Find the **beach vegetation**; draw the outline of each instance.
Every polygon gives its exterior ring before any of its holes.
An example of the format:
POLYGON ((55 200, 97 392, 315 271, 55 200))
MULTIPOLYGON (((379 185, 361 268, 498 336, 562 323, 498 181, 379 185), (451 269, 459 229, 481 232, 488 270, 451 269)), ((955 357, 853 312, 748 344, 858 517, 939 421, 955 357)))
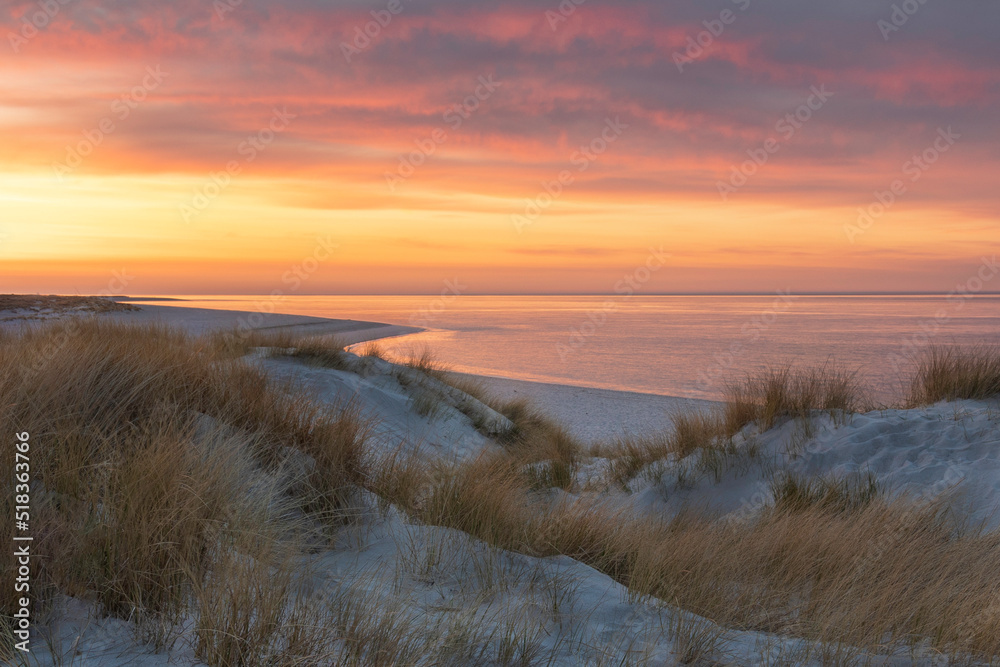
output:
MULTIPOLYGON (((488 401, 514 425, 478 455, 443 461, 405 442, 388 452, 374 447, 376 429, 359 404, 320 402, 290 381, 278 382, 218 334, 198 338, 164 327, 85 320, 70 328, 54 322, 0 338, 0 427, 7 433, 29 432, 40 445, 32 449, 33 612, 41 620, 62 594, 93 602, 102 614, 126 620, 136 628, 138 642, 167 650, 184 634, 199 659, 212 666, 350 664, 543 664, 571 654, 600 664, 621 653, 652 664, 653 652, 635 637, 585 638, 568 633, 553 647, 546 639, 574 609, 578 581, 556 574, 530 576, 524 558, 541 566, 576 561, 622 585, 629 602, 667 611, 660 634, 672 642, 674 658, 685 664, 725 662, 732 631, 802 640, 813 654, 831 660, 929 651, 966 662, 995 662, 1000 653, 1000 614, 996 613, 996 573, 1000 568, 1000 535, 966 523, 943 500, 890 494, 873 475, 831 476, 776 472, 761 502, 729 515, 691 506, 663 515, 641 511, 625 494, 579 488, 577 475, 590 458, 571 433, 528 402, 488 401), (384 572, 350 568, 371 533, 391 521, 412 535, 395 534, 399 568, 388 585, 384 572), (407 581, 430 587, 448 576, 450 596, 418 609, 407 581), (493 604, 506 588, 528 582, 532 602, 518 609, 493 604), (346 549, 356 550, 336 567, 314 572, 305 565, 317 553, 333 559, 346 549)), ((738 461, 757 460, 749 424, 760 430, 819 411, 836 414, 864 408, 864 398, 849 372, 777 370, 742 381, 718 410, 676 416, 669 433, 624 439, 590 452, 610 459, 612 479, 620 486, 661 460, 720 478, 738 461)), ((979 397, 992 391, 978 351, 972 358, 945 356, 918 376, 913 386, 945 386, 945 395, 979 397)), ((245 350, 259 347, 333 368, 325 356, 343 353, 339 341, 291 339, 282 332, 252 335, 245 350)), ((0 652, 13 661, 14 555, 1 553, 0 652)), ((14 515, 12 478, 0 480, 0 510, 14 515)), ((412 368, 456 380, 423 354, 412 368)), ((7 521, 0 535, 10 544, 14 528, 7 521)))
POLYGON ((984 400, 1000 396, 1000 347, 992 346, 957 347, 953 346, 935 346, 927 349, 918 360, 917 367, 911 382, 907 404, 912 407, 931 404, 944 400, 949 401, 965 399, 984 400))
POLYGON ((771 429, 782 418, 808 419, 813 411, 824 411, 834 415, 863 411, 868 404, 855 372, 828 366, 812 369, 797 369, 786 366, 749 374, 740 381, 729 384, 726 389, 724 418, 726 431, 732 436, 753 423, 761 430, 771 429))

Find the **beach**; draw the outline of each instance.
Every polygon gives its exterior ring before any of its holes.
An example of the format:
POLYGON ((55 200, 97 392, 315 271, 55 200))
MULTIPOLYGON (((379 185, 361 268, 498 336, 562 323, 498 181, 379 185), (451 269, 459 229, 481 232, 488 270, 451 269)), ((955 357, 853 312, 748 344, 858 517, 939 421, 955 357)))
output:
POLYGON ((39 0, 8 3, 0 123, 0 440, 0 664, 12 667, 906 667, 1000 666, 1000 285, 999 128, 1000 2, 775 3, 642 0, 475 3, 455 0, 83 2, 39 0))
POLYGON ((256 311, 215 310, 202 308, 143 304, 138 311, 111 314, 111 317, 121 322, 141 325, 155 323, 180 328, 194 335, 200 335, 213 331, 234 331, 238 333, 253 330, 307 336, 335 336, 346 344, 352 344, 404 335, 417 332, 417 328, 370 322, 332 319, 256 311))
MULTIPOLYGON (((609 440, 622 435, 664 430, 670 426, 670 415, 688 409, 708 408, 713 402, 652 394, 528 381, 501 377, 458 374, 483 385, 486 390, 502 400, 526 399, 554 418, 565 424, 575 436, 587 441, 609 440)), ((421 332, 420 328, 380 323, 283 314, 264 314, 248 311, 217 310, 176 305, 152 305, 144 303, 137 312, 117 313, 109 316, 118 321, 138 324, 157 323, 178 327, 194 335, 201 335, 214 330, 254 330, 271 333, 280 332, 305 336, 330 336, 347 345, 391 339, 401 350, 407 347, 407 336, 421 332)))
MULTIPOLYGON (((973 346, 981 343, 1000 344, 1000 296, 967 291, 959 295, 752 295, 632 296, 615 300, 611 311, 601 296, 489 296, 463 295, 446 301, 425 296, 322 296, 290 295, 271 305, 282 313, 384 323, 422 329, 416 333, 382 340, 379 345, 387 353, 400 358, 426 349, 456 372, 561 385, 718 401, 724 400, 725 386, 750 372, 784 365, 841 367, 857 373, 859 381, 882 402, 898 401, 917 355, 931 344, 973 346)), ((267 295, 213 295, 149 304, 254 312, 270 302, 267 295)))
MULTIPOLYGON (((938 663, 941 647, 886 639, 899 625, 917 633, 930 631, 906 610, 954 605, 963 620, 987 603, 998 554, 991 539, 1000 521, 1000 401, 994 396, 943 401, 936 396, 877 410, 862 402, 845 375, 771 375, 725 403, 450 372, 429 358, 388 359, 377 343, 420 332, 413 327, 374 322, 144 304, 136 310, 54 313, 8 322, 0 353, 21 385, 0 384, 46 473, 30 489, 51 532, 36 545, 48 563, 74 566, 45 576, 73 584, 47 599, 46 644, 35 649, 38 664, 54 664, 68 654, 84 665, 194 665, 268 663, 307 640, 309 655, 361 656, 363 664, 620 664, 638 653, 647 664, 825 664, 828 650, 848 650, 853 659, 893 665, 938 663), (800 632, 800 625, 761 621, 761 604, 769 615, 793 614, 830 624, 819 634, 800 632), (79 580, 93 562, 88 540, 95 540, 110 565, 79 580), (854 625, 855 609, 880 605, 885 618, 854 625), (783 597, 789 587, 817 602, 814 608, 783 597), (78 459, 114 475, 80 475, 78 459), (82 450, 78 433, 105 434, 82 450), (89 492, 105 499, 99 507, 80 502, 89 492), (960 567, 961 581, 937 576, 960 567), (171 558, 153 572, 142 564, 171 558), (263 613, 284 623, 257 622, 263 613)), ((989 653, 990 633, 950 638, 989 653)))
POLYGON ((713 401, 666 396, 662 395, 536 382, 500 377, 466 375, 468 379, 479 382, 491 393, 501 400, 527 400, 544 412, 565 424, 574 436, 588 442, 610 441, 623 436, 665 431, 670 428, 672 416, 688 410, 705 410, 719 404, 713 401))

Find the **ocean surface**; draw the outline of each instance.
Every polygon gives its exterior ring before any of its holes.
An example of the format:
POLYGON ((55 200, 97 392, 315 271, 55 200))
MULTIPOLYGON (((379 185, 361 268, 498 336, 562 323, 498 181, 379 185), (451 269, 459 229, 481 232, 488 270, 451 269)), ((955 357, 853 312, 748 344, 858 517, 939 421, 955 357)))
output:
POLYGON ((243 296, 177 297, 185 300, 157 304, 233 310, 268 311, 333 318, 372 321, 422 327, 425 332, 382 341, 381 348, 397 355, 429 349, 435 357, 456 371, 536 381, 696 398, 719 399, 727 382, 764 367, 790 364, 807 367, 834 364, 857 372, 882 400, 899 396, 914 359, 930 345, 1000 343, 1000 296, 799 296, 778 294, 761 296, 445 296, 284 296, 277 300, 267 297, 243 296))

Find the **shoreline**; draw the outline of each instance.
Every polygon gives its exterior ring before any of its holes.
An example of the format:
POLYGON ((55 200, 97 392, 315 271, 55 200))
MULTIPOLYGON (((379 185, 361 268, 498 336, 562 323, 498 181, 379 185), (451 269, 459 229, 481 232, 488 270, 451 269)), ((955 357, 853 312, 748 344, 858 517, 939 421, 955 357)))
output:
POLYGON ((488 393, 503 401, 525 399, 540 411, 562 423, 572 435, 585 442, 607 441, 631 435, 635 436, 666 431, 672 427, 672 416, 684 411, 703 410, 719 404, 714 401, 640 392, 534 381, 503 377, 454 372, 449 374, 481 383, 488 393))
MULTIPOLYGON (((707 408, 718 404, 712 401, 621 389, 614 389, 455 371, 448 371, 453 375, 475 381, 501 401, 527 400, 534 407, 559 422, 575 437, 584 442, 610 441, 621 437, 665 431, 671 427, 671 417, 684 410, 707 408)), ((212 331, 232 329, 243 326, 256 331, 286 331, 305 335, 335 336, 348 347, 371 341, 385 340, 420 333, 424 329, 376 322, 277 313, 267 314, 258 312, 143 303, 134 305, 141 310, 99 314, 102 318, 137 324, 159 323, 180 328, 192 335, 203 335, 212 331), (262 320, 259 326, 250 326, 256 319, 262 320)), ((41 323, 53 319, 34 320, 41 323)))
MULTIPOLYGON (((727 423, 721 415, 688 421, 676 438, 659 430, 673 411, 697 409, 689 399, 461 374, 441 374, 342 353, 339 340, 262 336, 243 345, 177 344, 177 331, 223 330, 251 312, 150 307, 78 320, 82 336, 69 326, 41 327, 38 339, 11 337, 3 351, 16 382, 35 372, 28 387, 6 382, 9 430, 32 442, 38 485, 22 482, 39 497, 40 525, 58 527, 38 542, 39 556, 69 572, 67 583, 35 593, 54 613, 38 620, 53 639, 37 650, 101 665, 114 650, 121 665, 218 664, 203 637, 231 636, 234 623, 215 609, 234 604, 323 631, 310 654, 335 655, 345 637, 337 623, 362 612, 371 621, 358 643, 384 634, 384 612, 407 620, 393 631, 416 638, 414 648, 438 663, 453 628, 482 642, 481 657, 533 609, 539 614, 532 652, 550 651, 551 664, 591 664, 589 648, 574 647, 568 626, 616 651, 651 641, 651 664, 672 664, 689 652, 683 630, 663 631, 684 614, 711 629, 713 663, 770 664, 775 641, 814 652, 845 643, 787 628, 744 629, 768 600, 768 615, 796 614, 815 595, 815 623, 841 622, 846 633, 856 631, 856 620, 837 616, 844 602, 870 610, 890 598, 904 600, 897 622, 910 622, 913 609, 956 608, 955 633, 991 603, 997 557, 994 541, 965 531, 970 524, 996 530, 1000 492, 1000 448, 995 395, 943 403, 931 384, 919 407, 862 412, 856 396, 842 394, 830 405, 826 390, 842 391, 835 374, 821 378, 823 392, 781 381, 773 400, 767 375, 747 391, 753 409, 727 423), (179 590, 171 569, 145 567, 165 546, 185 577, 180 585, 209 592, 178 599, 169 618, 151 604, 179 590), (162 620, 174 639, 164 650, 143 640, 146 619, 162 620), (529 399, 531 410, 482 401, 470 380, 502 401, 529 399), (93 572, 93 546, 114 556, 112 573, 93 572), (752 587, 765 593, 737 599, 715 592, 752 587), (942 571, 963 574, 920 596, 942 571), (815 586, 821 568, 829 568, 833 585, 815 586), (635 434, 639 441, 614 442, 618 434, 635 434), (774 552, 792 565, 775 570, 774 552), (768 405, 778 406, 777 418, 766 422, 768 405), (706 606, 719 622, 695 615, 706 606), (925 504, 940 497, 946 513, 925 504), (871 536, 895 536, 883 545, 871 536)), ((393 330, 379 323, 257 313, 262 329, 331 330, 377 337, 393 330)), ((938 631, 917 626, 890 645, 880 627, 850 645, 889 661, 902 650, 914 662, 913 636, 938 631)), ((263 657, 284 650, 291 635, 266 634, 255 649, 263 657)), ((14 553, 3 563, 14 573, 14 553)))
POLYGON ((265 332, 283 331, 319 336, 336 336, 348 345, 420 332, 419 328, 375 322, 273 313, 173 306, 143 305, 136 306, 142 310, 105 315, 122 322, 141 323, 161 323, 182 328, 193 335, 201 335, 213 331, 240 328, 265 332), (254 326, 255 320, 261 320, 260 326, 254 326))
MULTIPOLYGON (((605 441, 624 436, 663 431, 671 427, 671 416, 685 409, 703 409, 718 404, 713 401, 617 389, 575 385, 453 371, 454 375, 480 382, 489 393, 504 401, 525 399, 538 409, 563 424, 571 434, 585 442, 605 441)), ((421 328, 373 322, 282 314, 278 313, 265 315, 248 311, 221 310, 143 304, 140 311, 105 315, 122 321, 141 322, 160 321, 168 325, 179 326, 196 335, 215 329, 233 328, 253 315, 265 318, 264 326, 254 327, 258 331, 288 330, 293 332, 317 335, 335 335, 348 346, 366 342, 396 338, 422 332, 421 328)))

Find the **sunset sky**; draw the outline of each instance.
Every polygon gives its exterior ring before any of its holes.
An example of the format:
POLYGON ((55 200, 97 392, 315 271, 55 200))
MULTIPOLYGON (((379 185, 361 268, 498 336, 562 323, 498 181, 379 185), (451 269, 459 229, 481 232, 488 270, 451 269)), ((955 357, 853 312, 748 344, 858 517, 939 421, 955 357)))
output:
POLYGON ((474 293, 605 293, 660 248, 670 259, 643 288, 647 292, 949 291, 995 254, 1000 234, 1000 3, 964 0, 804 2, 800 0, 655 0, 474 3, 468 0, 265 1, 259 0, 42 0, 4 3, 0 55, 0 292, 90 293, 105 289, 124 271, 123 294, 267 293, 289 289, 288 271, 299 272, 298 293, 432 293, 458 278, 474 293))

